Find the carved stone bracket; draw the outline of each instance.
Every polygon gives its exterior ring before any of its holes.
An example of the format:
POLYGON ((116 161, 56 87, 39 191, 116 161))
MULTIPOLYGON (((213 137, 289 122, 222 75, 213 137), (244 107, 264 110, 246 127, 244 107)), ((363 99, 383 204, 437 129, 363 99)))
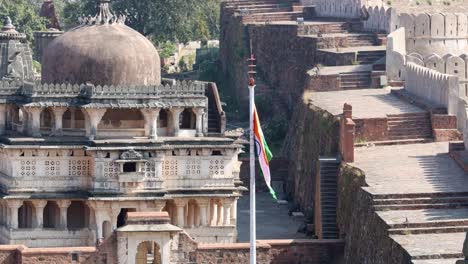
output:
POLYGON ((138 152, 133 149, 131 149, 122 153, 120 158, 123 160, 141 160, 143 159, 143 155, 139 152, 138 152))

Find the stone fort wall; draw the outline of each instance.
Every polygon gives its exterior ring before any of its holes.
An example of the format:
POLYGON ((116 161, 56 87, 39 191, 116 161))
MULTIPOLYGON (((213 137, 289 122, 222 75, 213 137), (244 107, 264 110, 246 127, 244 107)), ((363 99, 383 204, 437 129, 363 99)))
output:
MULTIPOLYGON (((117 263, 117 241, 113 235, 98 248, 92 247, 66 248, 29 248, 19 245, 4 245, 0 246, 0 263, 6 264, 53 263, 57 264, 68 263, 99 264, 117 263)), ((257 243, 257 259, 259 264, 302 263, 328 263, 332 264, 339 263, 339 258, 344 247, 343 240, 260 240, 257 243)), ((181 233, 175 241, 177 245, 174 245, 172 254, 171 263, 248 263, 249 257, 249 243, 221 244, 198 244, 184 233, 181 233)))

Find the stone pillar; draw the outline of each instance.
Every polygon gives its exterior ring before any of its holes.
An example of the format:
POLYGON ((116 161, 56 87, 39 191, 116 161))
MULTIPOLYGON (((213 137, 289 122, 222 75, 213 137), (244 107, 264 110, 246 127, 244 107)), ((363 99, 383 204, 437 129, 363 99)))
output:
POLYGON ((223 211, 223 206, 220 201, 217 205, 217 215, 218 217, 217 222, 217 226, 222 226, 224 222, 223 217, 224 216, 223 211))
POLYGON ((203 135, 203 120, 204 108, 193 108, 192 110, 196 116, 196 136, 198 137, 202 137, 203 135))
POLYGON ((18 229, 18 210, 23 204, 23 202, 19 200, 10 200, 12 201, 7 201, 9 210, 10 211, 9 216, 9 227, 12 229, 18 229))
POLYGON ((211 209, 210 207, 211 213, 211 221, 210 225, 212 226, 216 226, 217 224, 217 212, 218 210, 216 202, 212 201, 211 202, 211 209))
POLYGON ((120 208, 119 204, 115 203, 114 202, 111 206, 111 210, 110 214, 111 220, 112 230, 116 230, 117 228, 117 219, 120 212, 120 208))
POLYGON ((53 108, 54 118, 54 123, 55 125, 53 133, 54 136, 62 136, 63 134, 63 116, 67 109, 68 108, 62 107, 55 107, 57 108, 53 108))
POLYGON ((193 228, 195 224, 195 210, 193 203, 188 203, 187 223, 187 225, 189 228, 193 228))
POLYGON ((0 104, 0 135, 2 135, 4 134, 6 129, 7 111, 7 105, 5 104, 0 104))
POLYGON ((141 110, 142 113, 144 117, 146 123, 145 128, 145 136, 146 136, 151 139, 157 139, 158 121, 159 114, 160 110, 159 108, 154 108, 152 109, 145 109, 141 110))
POLYGON ((177 137, 179 136, 180 128, 180 115, 184 110, 184 108, 176 107, 170 109, 171 113, 172 121, 173 129, 172 127, 173 132, 173 136, 177 137))
POLYGON ((43 228, 43 216, 44 208, 46 207, 47 203, 47 201, 45 200, 33 200, 32 203, 35 209, 35 213, 36 217, 34 224, 33 222, 33 227, 36 228, 43 228))
POLYGON ((67 229, 67 210, 71 203, 71 201, 67 200, 61 200, 56 202, 60 210, 60 228, 65 229, 67 229))
POLYGON ((199 207, 200 225, 203 226, 207 226, 208 224, 208 208, 209 200, 207 199, 197 199, 197 202, 199 207))
POLYGON ((231 207, 233 203, 233 199, 231 199, 227 198, 222 201, 223 209, 223 214, 224 212, 223 219, 223 224, 224 226, 228 226, 231 225, 231 218, 230 214, 231 210, 231 207))
POLYGON ((176 206, 177 212, 177 226, 178 226, 182 228, 185 226, 185 206, 187 203, 188 202, 184 199, 175 199, 174 202, 176 206))
POLYGON ((95 108, 87 108, 86 110, 85 108, 88 117, 89 135, 88 135, 90 140, 94 140, 97 135, 98 129, 98 125, 105 113, 106 113, 107 109, 95 108))
POLYGON ((355 128, 355 124, 352 118, 352 106, 348 104, 344 104, 343 111, 343 116, 340 121, 340 150, 343 161, 348 162, 354 162, 354 148, 355 128))
POLYGON ((34 137, 41 137, 40 128, 40 117, 41 113, 43 110, 43 108, 39 107, 30 107, 26 109, 29 114, 30 119, 27 121, 31 123, 29 124, 30 128, 30 131, 28 131, 29 134, 34 137))
POLYGON ((96 236, 97 242, 98 244, 103 241, 103 233, 102 226, 104 221, 103 220, 101 216, 100 217, 100 212, 95 212, 96 224, 96 236))
MULTIPOLYGON (((76 116, 75 118, 75 111, 78 109, 74 108, 70 108, 70 126, 73 130, 74 129, 76 125, 75 120, 76 116)), ((80 111, 82 110, 77 110, 80 111)))
POLYGON ((236 225, 237 213, 237 197, 233 202, 233 203, 231 207, 231 214, 230 212, 231 218, 231 225, 236 225))

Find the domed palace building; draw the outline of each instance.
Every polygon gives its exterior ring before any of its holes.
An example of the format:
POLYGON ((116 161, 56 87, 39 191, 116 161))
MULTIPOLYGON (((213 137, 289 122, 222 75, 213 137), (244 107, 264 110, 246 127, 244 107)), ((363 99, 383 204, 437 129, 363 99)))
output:
MULTIPOLYGON (((22 245, 29 247, 82 247, 99 245, 116 231, 158 231, 172 233, 183 230, 198 243, 231 243, 237 240, 236 219, 237 199, 245 188, 240 185, 238 156, 242 147, 236 133, 225 133, 226 120, 215 84, 197 81, 187 82, 161 78, 161 64, 157 49, 147 38, 125 25, 125 17, 112 14, 109 0, 101 0, 98 4, 98 14, 81 19, 81 25, 59 36, 45 48, 42 58, 42 79, 37 81, 32 73, 32 56, 24 35, 17 32, 9 20, 0 33, 0 141, 0 243, 22 245), (155 221, 163 224, 145 226, 142 222, 155 221), (133 214, 134 227, 125 225, 133 214), (157 219, 143 220, 152 215, 143 212, 151 212, 157 219)), ((119 246, 126 239, 119 236, 119 246)), ((166 247, 165 242, 160 242, 158 247, 166 247)), ((124 243, 130 252, 131 245, 124 243)))

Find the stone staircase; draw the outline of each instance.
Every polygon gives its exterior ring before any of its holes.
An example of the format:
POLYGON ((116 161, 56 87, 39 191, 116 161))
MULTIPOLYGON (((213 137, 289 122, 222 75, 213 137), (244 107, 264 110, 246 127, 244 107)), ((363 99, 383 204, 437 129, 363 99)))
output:
POLYGON ((219 133, 221 132, 220 127, 221 129, 221 121, 219 116, 219 112, 217 106, 215 97, 212 91, 208 89, 207 89, 205 94, 208 98, 208 133, 219 133))
POLYGON ((322 239, 334 239, 339 237, 336 219, 337 195, 337 179, 339 171, 340 161, 335 158, 319 158, 320 166, 320 187, 321 211, 322 239))
POLYGON ((416 141, 432 139, 432 129, 430 117, 430 114, 426 112, 416 113, 396 115, 387 115, 388 119, 388 136, 389 140, 418 140, 416 141))
POLYGON ((377 45, 375 35, 371 34, 362 33, 360 34, 349 34, 347 37, 347 41, 348 47, 355 47, 368 46, 372 46, 377 45))
POLYGON ((434 209, 452 209, 466 207, 468 208, 468 193, 458 193, 443 194, 432 193, 430 194, 412 194, 390 195, 374 197, 373 204, 375 211, 404 210, 411 210, 434 209))
POLYGON ((387 220, 389 235, 409 235, 432 234, 444 234, 468 232, 468 193, 423 193, 419 194, 404 194, 382 195, 374 195, 373 204, 374 210, 382 217, 387 220))
POLYGON ((350 72, 346 73, 340 73, 340 88, 344 90, 353 89, 358 89, 369 88, 371 85, 371 79, 370 72, 350 72))
POLYGON ((359 51, 357 54, 357 64, 372 64, 376 62, 386 55, 386 51, 384 50, 370 50, 368 51, 359 51))
POLYGON ((228 12, 242 16, 242 23, 261 23, 277 21, 294 21, 303 16, 302 6, 301 6, 299 1, 295 0, 251 0, 253 1, 245 0, 238 1, 227 1, 223 3, 225 9, 230 11, 228 12))

